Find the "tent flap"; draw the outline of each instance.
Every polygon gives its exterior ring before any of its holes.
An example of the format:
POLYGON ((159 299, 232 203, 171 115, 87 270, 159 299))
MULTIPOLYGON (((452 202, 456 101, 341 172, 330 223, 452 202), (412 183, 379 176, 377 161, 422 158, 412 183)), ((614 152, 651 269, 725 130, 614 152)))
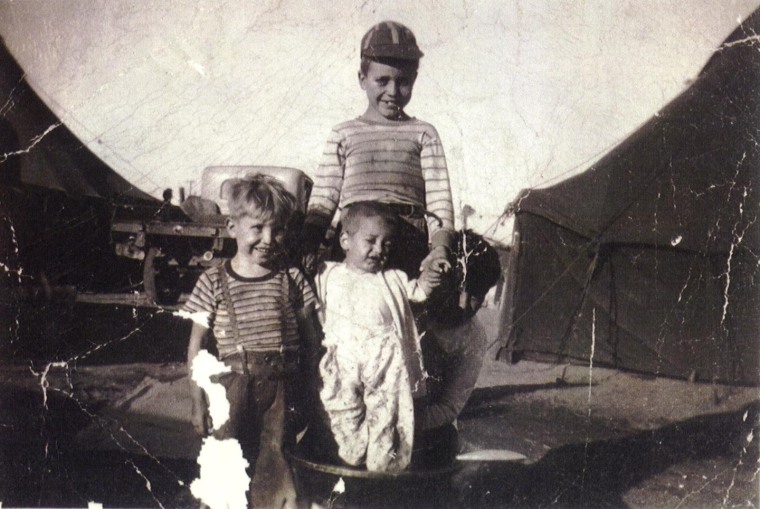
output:
POLYGON ((753 13, 709 60, 697 80, 683 93, 587 171, 549 188, 525 190, 517 200, 515 229, 519 242, 510 323, 503 326, 508 349, 518 356, 586 360, 613 366, 653 374, 752 384, 760 382, 758 355, 760 292, 760 216, 760 93, 760 53, 752 36, 760 31, 760 11, 753 13))
POLYGON ((62 191, 71 196, 80 197, 102 198, 121 203, 149 202, 158 203, 154 198, 133 186, 91 152, 49 109, 26 82, 23 72, 0 39, 0 90, 6 101, 4 105, 0 105, 0 182, 13 185, 24 184, 62 191))

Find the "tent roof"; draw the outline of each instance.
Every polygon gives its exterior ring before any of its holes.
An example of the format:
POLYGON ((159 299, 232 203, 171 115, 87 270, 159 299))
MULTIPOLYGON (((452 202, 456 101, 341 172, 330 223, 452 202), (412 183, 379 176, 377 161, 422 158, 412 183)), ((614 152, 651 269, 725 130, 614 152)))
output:
POLYGON ((70 195, 103 198, 120 202, 148 201, 157 202, 154 198, 133 186, 86 148, 50 110, 27 84, 24 73, 0 39, 0 91, 6 102, 0 106, 0 182, 11 184, 29 184, 62 191, 70 195))
POLYGON ((516 202, 517 211, 537 214, 589 238, 604 242, 666 246, 698 252, 726 252, 737 244, 760 246, 760 222, 758 218, 760 166, 760 52, 756 34, 760 31, 760 9, 745 20, 717 51, 691 86, 587 171, 552 187, 523 191, 516 202))
POLYGON ((689 88, 587 171, 547 189, 523 191, 516 204, 516 245, 502 334, 508 336, 506 349, 514 358, 575 359, 660 375, 756 385, 760 380, 757 343, 760 319, 757 313, 760 241, 760 192, 760 93, 760 11, 756 12, 739 27, 710 59, 694 83, 689 88))

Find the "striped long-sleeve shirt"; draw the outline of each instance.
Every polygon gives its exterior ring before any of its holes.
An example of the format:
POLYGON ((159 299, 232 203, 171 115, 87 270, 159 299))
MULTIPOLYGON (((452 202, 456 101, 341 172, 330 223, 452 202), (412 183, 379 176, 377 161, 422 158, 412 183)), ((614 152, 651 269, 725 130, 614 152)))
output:
POLYGON ((326 144, 322 159, 316 174, 315 185, 311 195, 306 222, 326 230, 337 210, 358 201, 377 201, 386 203, 415 205, 436 215, 442 222, 429 217, 428 228, 432 245, 450 245, 454 229, 454 215, 448 171, 442 145, 437 132, 431 124, 415 119, 399 122, 384 123, 359 119, 344 122, 334 127, 326 144))

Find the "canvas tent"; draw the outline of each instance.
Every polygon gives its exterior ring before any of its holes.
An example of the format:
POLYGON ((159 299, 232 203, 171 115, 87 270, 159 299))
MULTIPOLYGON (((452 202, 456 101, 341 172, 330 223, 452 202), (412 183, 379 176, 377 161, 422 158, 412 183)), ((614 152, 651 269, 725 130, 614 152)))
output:
POLYGON ((513 204, 515 212, 514 249, 503 309, 501 338, 511 359, 528 358, 587 362, 660 375, 756 385, 760 380, 758 350, 760 340, 760 101, 760 11, 754 12, 714 54, 693 84, 617 147, 583 173, 548 188, 523 190, 513 204))
POLYGON ((135 211, 142 207, 154 213, 160 202, 130 184, 97 157, 57 118, 28 85, 23 72, 0 39, 0 138, 0 262, 4 269, 0 285, 41 287, 71 285, 81 290, 109 287, 124 279, 124 263, 115 257, 110 242, 110 222, 116 205, 135 211))
POLYGON ((133 186, 93 154, 48 108, 26 82, 24 73, 0 39, 0 96, 3 100, 0 106, 0 176, 5 183, 18 178, 23 183, 61 191, 71 196, 87 196, 121 201, 148 200, 155 201, 151 197, 133 186))

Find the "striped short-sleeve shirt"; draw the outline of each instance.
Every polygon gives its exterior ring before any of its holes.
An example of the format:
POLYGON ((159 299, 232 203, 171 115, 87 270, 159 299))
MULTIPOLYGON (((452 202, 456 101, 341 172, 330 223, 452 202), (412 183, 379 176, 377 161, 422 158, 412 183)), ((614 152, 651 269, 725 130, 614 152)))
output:
POLYGON ((228 260, 223 266, 214 266, 202 273, 184 307, 185 311, 207 313, 209 328, 213 330, 220 359, 237 352, 236 340, 221 281, 221 277, 227 277, 231 300, 233 304, 242 347, 248 352, 269 352, 286 348, 298 348, 301 344, 296 317, 296 310, 314 306, 316 301, 313 291, 301 272, 295 268, 273 272, 263 277, 247 278, 235 273, 228 260))
POLYGON ((428 226, 431 239, 441 230, 454 232, 454 215, 448 171, 442 145, 436 130, 431 124, 417 119, 387 123, 357 119, 338 124, 332 131, 327 141, 317 173, 309 204, 306 222, 327 229, 337 209, 361 201, 376 201, 390 203, 415 205, 427 210, 440 218, 441 222, 429 221, 428 226))

